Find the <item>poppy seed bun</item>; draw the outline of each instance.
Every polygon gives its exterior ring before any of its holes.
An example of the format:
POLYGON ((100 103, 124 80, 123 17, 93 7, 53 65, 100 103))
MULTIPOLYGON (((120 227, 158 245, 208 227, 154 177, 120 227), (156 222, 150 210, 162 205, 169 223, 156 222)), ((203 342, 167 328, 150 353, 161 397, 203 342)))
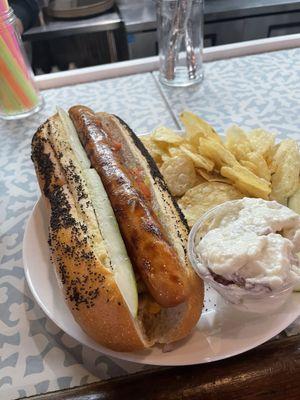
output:
POLYGON ((122 120, 112 115, 99 112, 98 117, 111 132, 113 137, 121 137, 120 141, 125 141, 132 154, 149 178, 149 183, 158 216, 168 235, 177 253, 188 279, 190 288, 189 295, 185 302, 174 307, 160 308, 159 312, 151 313, 139 300, 138 315, 132 314, 116 281, 104 240, 98 224, 89 187, 86 182, 82 167, 69 144, 63 124, 58 114, 51 117, 37 130, 32 141, 32 156, 38 180, 49 214, 49 242, 51 259, 56 268, 58 281, 63 290, 67 304, 76 321, 87 334, 102 345, 117 351, 133 351, 149 347, 156 343, 170 343, 187 336, 199 319, 203 303, 203 283, 194 272, 188 261, 186 251, 188 229, 185 220, 176 203, 170 194, 154 162, 140 141, 122 120))

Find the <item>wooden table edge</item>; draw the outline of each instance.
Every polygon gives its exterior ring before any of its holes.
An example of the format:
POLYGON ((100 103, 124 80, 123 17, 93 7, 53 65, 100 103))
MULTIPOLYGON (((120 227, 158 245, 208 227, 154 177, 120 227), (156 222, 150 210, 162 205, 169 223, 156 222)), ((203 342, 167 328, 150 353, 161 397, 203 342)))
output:
POLYGON ((216 362, 182 367, 165 367, 155 370, 145 371, 134 374, 64 390, 31 397, 32 400, 89 400, 120 399, 124 400, 147 399, 162 399, 166 400, 189 399, 197 399, 206 400, 210 399, 235 400, 241 399, 246 400, 280 400, 284 399, 295 400, 300 398, 300 335, 272 340, 256 348, 237 356, 216 362))

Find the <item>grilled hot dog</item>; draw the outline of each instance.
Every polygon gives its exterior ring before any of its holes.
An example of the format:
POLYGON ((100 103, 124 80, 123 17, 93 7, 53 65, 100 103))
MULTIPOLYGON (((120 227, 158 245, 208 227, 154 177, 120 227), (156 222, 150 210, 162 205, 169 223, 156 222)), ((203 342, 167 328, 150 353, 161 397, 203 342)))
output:
POLYGON ((39 183, 48 211, 50 254, 68 306, 76 321, 87 334, 102 345, 118 351, 132 351, 149 347, 156 343, 170 343, 186 336, 198 321, 203 303, 203 284, 192 269, 188 261, 186 250, 188 234, 188 227, 180 210, 168 190, 154 162, 140 141, 125 123, 115 116, 104 113, 96 114, 85 106, 74 106, 69 111, 69 116, 61 110, 45 122, 35 134, 32 143, 32 157, 39 183))
POLYGON ((149 291, 158 304, 164 307, 172 307, 185 301, 188 294, 185 272, 181 266, 176 253, 166 238, 163 227, 154 213, 151 202, 146 200, 138 188, 128 169, 122 160, 121 149, 116 144, 101 122, 91 110, 81 105, 70 108, 69 113, 92 165, 97 171, 101 178, 114 210, 127 250, 132 261, 149 291))

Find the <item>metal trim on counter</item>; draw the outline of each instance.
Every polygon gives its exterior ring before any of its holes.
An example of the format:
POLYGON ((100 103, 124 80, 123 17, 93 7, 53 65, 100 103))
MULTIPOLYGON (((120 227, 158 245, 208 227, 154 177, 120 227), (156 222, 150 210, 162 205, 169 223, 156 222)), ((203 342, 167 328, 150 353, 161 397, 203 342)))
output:
POLYGON ((28 41, 53 39, 81 33, 87 33, 109 31, 117 29, 121 27, 121 18, 117 12, 112 12, 110 13, 106 13, 92 18, 76 20, 59 20, 48 22, 47 25, 34 27, 30 29, 23 34, 23 40, 28 41))
POLYGON ((207 0, 205 3, 205 22, 215 22, 219 20, 241 18, 259 16, 267 14, 275 14, 296 11, 300 11, 300 2, 297 0, 253 0, 249 1, 233 0, 207 0))

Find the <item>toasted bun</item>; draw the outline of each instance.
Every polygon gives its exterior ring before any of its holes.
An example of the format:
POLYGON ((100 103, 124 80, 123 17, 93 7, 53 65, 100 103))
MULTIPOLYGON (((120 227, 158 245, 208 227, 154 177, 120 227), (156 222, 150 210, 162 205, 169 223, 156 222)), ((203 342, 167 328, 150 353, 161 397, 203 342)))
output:
POLYGON ((203 302, 203 283, 196 275, 188 263, 186 249, 188 230, 185 220, 176 203, 171 196, 154 162, 139 140, 121 120, 109 114, 101 113, 99 117, 112 133, 126 141, 132 153, 149 176, 156 209, 161 211, 159 215, 187 273, 191 290, 187 301, 175 307, 162 309, 157 313, 150 315, 146 308, 140 307, 137 317, 132 316, 115 281, 103 238, 99 229, 87 186, 82 173, 81 167, 67 142, 62 122, 57 114, 47 120, 34 135, 32 143, 32 157, 40 187, 49 212, 49 243, 52 262, 55 266, 59 283, 63 290, 67 304, 77 322, 88 335, 101 344, 117 351, 133 351, 149 347, 156 343, 169 343, 187 336, 199 319, 203 302))

